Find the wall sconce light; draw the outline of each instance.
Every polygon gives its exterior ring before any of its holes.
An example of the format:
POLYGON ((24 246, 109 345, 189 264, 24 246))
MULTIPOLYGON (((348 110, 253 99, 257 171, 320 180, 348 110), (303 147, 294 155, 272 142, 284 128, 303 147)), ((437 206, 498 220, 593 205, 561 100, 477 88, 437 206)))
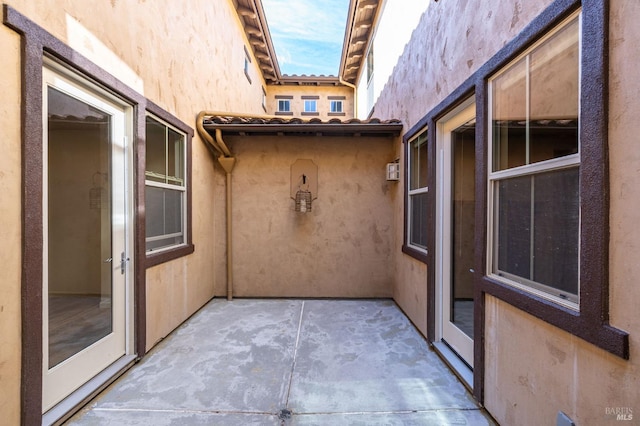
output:
POLYGON ((400 179, 400 165, 398 159, 396 162, 388 163, 387 166, 386 180, 389 181, 399 181, 400 179))
POLYGON ((312 201, 317 198, 318 190, 317 167, 312 160, 298 159, 291 167, 291 183, 290 194, 292 199, 295 200, 295 212, 306 213, 312 211, 312 201))
POLYGON ((303 187, 296 192, 295 201, 295 211, 298 212, 305 213, 312 210, 312 196, 311 192, 303 188, 307 185, 306 182, 306 175, 302 174, 302 181, 303 187))

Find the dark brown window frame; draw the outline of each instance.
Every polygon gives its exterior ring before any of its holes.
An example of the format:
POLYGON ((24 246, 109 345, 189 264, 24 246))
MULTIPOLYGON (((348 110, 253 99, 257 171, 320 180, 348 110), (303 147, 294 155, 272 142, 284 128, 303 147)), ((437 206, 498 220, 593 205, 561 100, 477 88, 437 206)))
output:
POLYGON ((249 74, 249 64, 251 64, 252 63, 251 56, 246 46, 243 46, 245 55, 245 57, 243 69, 244 74, 246 77, 249 83, 252 84, 252 80, 249 74))
POLYGON ((163 259, 148 259, 145 250, 144 174, 145 168, 145 116, 147 110, 188 133, 188 176, 191 177, 191 140, 194 133, 191 128, 132 89, 11 7, 5 4, 3 8, 3 23, 21 36, 21 82, 22 200, 22 258, 21 311, 22 333, 21 364, 21 424, 31 425, 42 424, 42 342, 43 232, 42 220, 43 208, 43 137, 42 90, 44 58, 49 57, 104 88, 130 105, 133 109, 134 193, 134 273, 132 278, 134 289, 134 350, 138 358, 143 358, 146 348, 146 268, 194 252, 191 236, 191 182, 188 182, 188 246, 169 254, 163 259))
MULTIPOLYGON (((423 263, 429 263, 429 259, 430 247, 434 247, 430 235, 434 235, 435 229, 430 226, 434 221, 435 217, 433 212, 434 208, 428 208, 428 216, 425 221, 427 225, 427 246, 424 252, 409 244, 409 184, 409 161, 411 140, 424 131, 427 131, 427 178, 429 188, 436 177, 432 173, 434 168, 432 161, 433 157, 432 153, 431 132, 427 129, 432 129, 421 119, 422 127, 417 125, 408 133, 403 137, 404 153, 404 186, 403 190, 404 198, 404 232, 402 252, 415 259, 423 263)), ((427 198, 430 206, 435 206, 433 197, 431 195, 432 191, 427 191, 427 198)))
MULTIPOLYGON (((187 222, 185 233, 186 244, 157 252, 145 252, 146 256, 145 266, 148 268, 154 266, 188 255, 194 252, 195 248, 193 244, 192 227, 192 141, 194 134, 194 130, 180 120, 173 116, 151 101, 146 99, 146 111, 150 114, 168 123, 178 129, 186 135, 185 142, 185 153, 187 161, 186 168, 187 179, 186 180, 186 193, 187 197, 185 214, 187 222)), ((137 172, 144 178, 146 167, 146 157, 142 163, 143 169, 137 172)), ((144 234, 146 239, 146 231, 144 234)))
MULTIPOLYGON (((609 325, 609 235, 608 108, 609 0, 556 0, 445 99, 414 125, 404 137, 406 159, 407 141, 426 127, 435 128, 437 120, 472 95, 476 95, 476 212, 475 261, 474 322, 478 325, 474 331, 474 396, 482 403, 484 396, 484 341, 485 295, 491 295, 527 313, 621 358, 629 359, 629 333, 609 325), (582 6, 580 132, 581 147, 580 182, 581 212, 580 239, 581 248, 580 265, 580 307, 578 312, 533 294, 487 277, 487 237, 488 131, 488 79, 582 6)), ((427 279, 428 303, 428 341, 435 341, 435 268, 429 266, 427 279)), ((429 178, 431 183, 435 178, 435 133, 430 131, 428 138, 429 178)), ((433 206, 427 219, 430 233, 429 248, 435 245, 435 214, 433 206)), ((433 265, 434 259, 431 249, 425 260, 428 265, 433 265)), ((430 204, 435 207, 436 191, 430 191, 430 204)), ((405 190, 405 210, 407 205, 405 190)))

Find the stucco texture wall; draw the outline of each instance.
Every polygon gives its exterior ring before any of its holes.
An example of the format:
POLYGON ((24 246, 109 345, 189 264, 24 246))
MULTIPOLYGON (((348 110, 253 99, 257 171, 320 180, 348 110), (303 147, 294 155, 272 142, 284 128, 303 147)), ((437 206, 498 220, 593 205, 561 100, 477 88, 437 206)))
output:
MULTIPOLYGON (((47 0, 7 0, 6 3, 136 91, 195 129, 195 117, 200 110, 235 111, 262 114, 262 82, 258 69, 250 68, 253 84, 244 75, 244 44, 248 45, 231 0, 177 2, 169 0, 147 1, 103 0, 99 1, 69 0, 56 2, 55 7, 47 0)), ((0 414, 7 424, 19 424, 20 390, 21 222, 21 141, 20 137, 21 73, 20 36, 4 25, 0 27, 0 47, 2 58, 0 85, 3 101, 0 107, 0 151, 0 222, 0 256, 3 260, 3 277, 0 283, 0 414)), ((219 287, 224 291, 224 267, 219 261, 215 236, 224 234, 224 224, 216 223, 215 214, 225 177, 196 133, 193 143, 193 208, 192 217, 195 254, 147 270, 147 350, 212 297, 219 287)))
MULTIPOLYGON (((578 424, 606 424, 617 421, 610 413, 612 408, 631 408, 635 419, 640 408, 640 361, 638 357, 640 325, 637 309, 640 299, 636 278, 640 272, 637 256, 640 233, 638 229, 640 192, 637 182, 640 159, 637 148, 637 112, 640 108, 640 92, 634 58, 640 56, 638 21, 640 17, 640 3, 626 1, 610 1, 610 19, 609 138, 610 170, 610 324, 630 333, 630 360, 623 360, 492 297, 487 297, 485 325, 485 406, 500 424, 554 424, 558 411, 563 411, 578 424)), ((469 2, 461 0, 431 2, 404 53, 376 103, 376 116, 383 118, 401 118, 407 131, 534 19, 552 1, 469 2)), ((426 318, 427 292, 416 289, 426 285, 426 267, 416 272, 416 261, 399 253, 395 262, 394 298, 417 325, 426 318)), ((399 197, 395 208, 396 238, 401 240, 404 209, 399 197)))
POLYGON ((226 137, 238 163, 233 172, 233 252, 234 294, 238 296, 299 297, 390 297, 393 271, 390 267, 393 237, 391 186, 398 184, 386 182, 385 164, 393 159, 393 140, 388 138, 303 137, 285 136, 281 137, 226 137), (294 200, 290 197, 291 165, 299 159, 310 159, 318 166, 318 193, 311 212, 300 213, 294 212, 294 200))
POLYGON ((20 85, 20 37, 7 27, 0 26, 0 50, 2 54, 2 66, 0 66, 0 91, 3 100, 0 104, 0 127, 1 131, 0 144, 0 217, 0 259, 2 259, 2 279, 0 279, 0 416, 6 424, 20 424, 20 404, 21 306, 21 265, 22 261, 21 250, 21 204, 15 200, 21 200, 21 172, 20 107, 21 102, 20 85))

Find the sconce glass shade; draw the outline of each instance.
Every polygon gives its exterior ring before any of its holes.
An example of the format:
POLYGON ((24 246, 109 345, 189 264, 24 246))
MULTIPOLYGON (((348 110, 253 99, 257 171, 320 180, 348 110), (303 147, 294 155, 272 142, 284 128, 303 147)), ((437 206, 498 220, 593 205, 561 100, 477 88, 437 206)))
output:
POLYGON ((295 203, 295 211, 302 213, 310 212, 312 209, 312 195, 310 191, 304 190, 299 190, 296 192, 295 203))

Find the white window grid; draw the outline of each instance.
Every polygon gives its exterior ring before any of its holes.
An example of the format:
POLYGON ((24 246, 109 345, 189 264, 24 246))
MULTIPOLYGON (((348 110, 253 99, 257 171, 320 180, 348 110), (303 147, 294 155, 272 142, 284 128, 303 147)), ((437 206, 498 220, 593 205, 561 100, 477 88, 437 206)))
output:
MULTIPOLYGON (((182 164, 183 178, 161 174, 145 170, 145 177, 154 177, 164 179, 168 182, 161 182, 145 179, 145 186, 174 190, 182 193, 182 231, 177 233, 165 234, 152 237, 146 237, 146 242, 151 242, 169 238, 183 237, 183 241, 179 246, 187 244, 185 232, 187 228, 186 200, 187 196, 186 180, 187 178, 186 134, 182 131, 163 120, 152 114, 147 114, 148 117, 165 126, 165 142, 168 137, 168 131, 170 129, 181 135, 183 139, 183 143, 181 149, 183 151, 174 157, 181 160, 182 164)), ((169 246, 152 250, 154 252, 160 252, 166 250, 175 248, 176 245, 169 246)), ((165 152, 165 170, 168 170, 168 161, 169 157, 168 152, 165 152)), ((168 144, 165 143, 165 150, 168 150, 168 144)))
POLYGON ((408 246, 423 253, 427 253, 427 247, 413 243, 412 241, 413 227, 414 222, 412 217, 413 211, 413 200, 415 196, 428 193, 429 189, 428 185, 421 187, 411 189, 411 177, 414 171, 413 164, 413 148, 416 143, 420 145, 427 144, 427 133, 428 129, 424 128, 415 136, 409 140, 408 147, 409 152, 407 160, 407 175, 408 179, 407 184, 408 203, 406 215, 407 215, 407 242, 408 246))
POLYGON ((317 112, 317 100, 304 100, 304 111, 307 112, 317 112))

